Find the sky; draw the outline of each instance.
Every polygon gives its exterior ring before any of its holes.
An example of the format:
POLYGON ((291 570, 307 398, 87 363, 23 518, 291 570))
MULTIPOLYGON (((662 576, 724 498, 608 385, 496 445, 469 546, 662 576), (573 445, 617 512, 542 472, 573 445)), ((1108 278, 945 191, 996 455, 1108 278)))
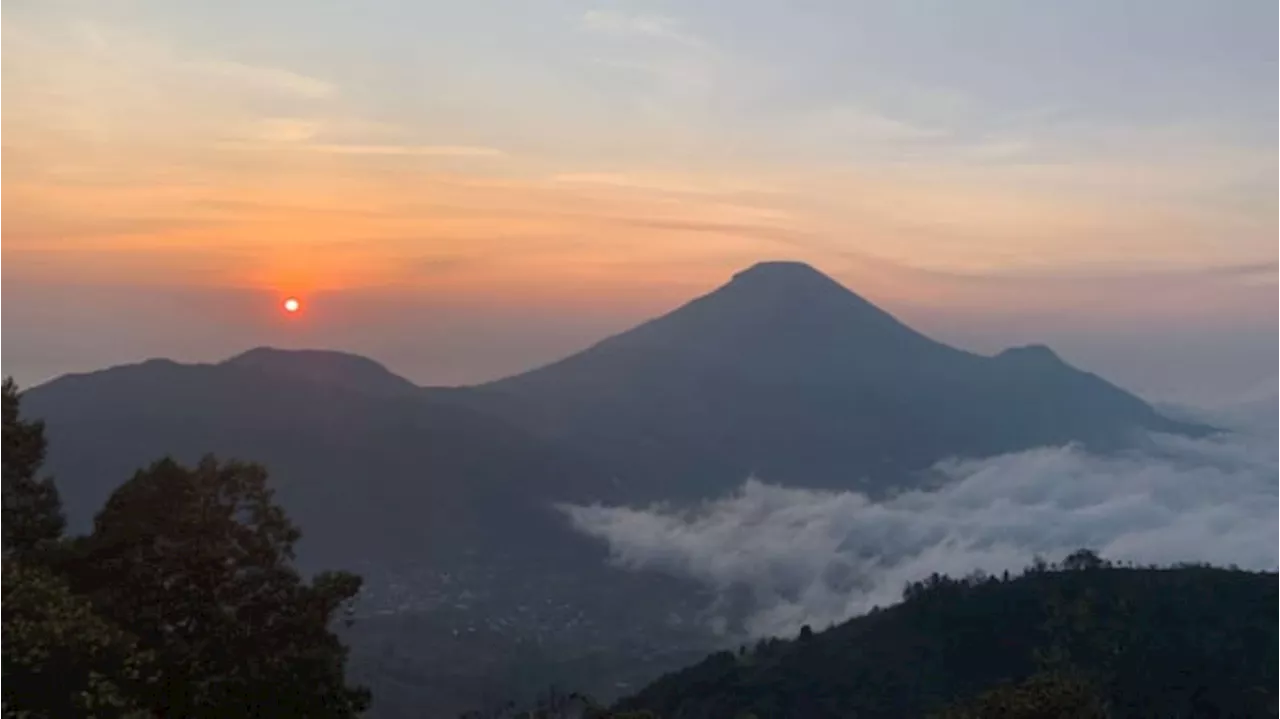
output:
POLYGON ((421 384, 456 384, 496 378, 557 358, 712 289, 757 260, 806 260, 924 332, 977 352, 1042 341, 1072 362, 1153 398, 1208 402, 1275 391, 1277 331, 1277 4, 1266 0, 1084 0, 1068 3, 997 1, 668 2, 307 0, 195 2, 14 0, 3 4, 3 275, 4 371, 28 386, 60 374, 155 357, 211 362, 257 345, 331 348, 366 354, 421 384), (288 318, 277 308, 286 296, 300 297, 304 311, 288 318))

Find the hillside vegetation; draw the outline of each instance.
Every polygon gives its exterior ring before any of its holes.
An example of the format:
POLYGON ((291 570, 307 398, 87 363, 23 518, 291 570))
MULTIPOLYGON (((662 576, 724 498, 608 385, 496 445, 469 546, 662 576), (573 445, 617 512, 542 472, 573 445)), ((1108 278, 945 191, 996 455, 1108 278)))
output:
POLYGON ((764 640, 753 647, 714 654, 695 666, 665 676, 618 705, 620 710, 649 710, 666 719, 881 717, 943 716, 948 717, 1252 717, 1276 715, 1277 637, 1277 575, 1197 566, 1150 568, 1114 566, 1082 549, 1058 566, 1038 564, 1019 576, 950 578, 936 575, 906 588, 903 602, 818 633, 804 628, 795 640, 764 640))
POLYGON ((3 714, 5 718, 122 717, 355 717, 369 707, 368 691, 345 682, 346 649, 330 628, 349 608, 361 585, 360 577, 344 572, 322 572, 307 580, 293 566, 293 547, 300 534, 273 499, 264 468, 207 457, 191 468, 165 457, 140 470, 111 495, 86 536, 67 536, 57 487, 41 470, 46 447, 43 424, 20 417, 17 387, 8 379, 3 385, 3 714))

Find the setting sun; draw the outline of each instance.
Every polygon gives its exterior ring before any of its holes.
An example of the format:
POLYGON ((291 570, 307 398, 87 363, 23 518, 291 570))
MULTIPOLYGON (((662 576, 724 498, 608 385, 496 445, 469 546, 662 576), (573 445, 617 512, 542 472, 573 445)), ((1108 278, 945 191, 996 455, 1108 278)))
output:
POLYGON ((289 297, 283 301, 283 309, 288 313, 297 313, 301 307, 300 301, 294 297, 289 297))

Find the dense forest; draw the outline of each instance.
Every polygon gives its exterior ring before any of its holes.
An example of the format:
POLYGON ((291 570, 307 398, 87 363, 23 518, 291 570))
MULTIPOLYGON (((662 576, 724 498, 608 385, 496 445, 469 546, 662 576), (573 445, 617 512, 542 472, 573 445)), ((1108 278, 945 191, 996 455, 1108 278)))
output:
POLYGON ((307 582, 292 566, 293 546, 300 534, 272 499, 262 467, 207 458, 190 468, 164 458, 137 472, 110 497, 87 536, 66 536, 58 492, 52 480, 40 475, 46 448, 43 424, 20 417, 18 391, 11 380, 3 385, 3 709, 5 717, 342 717, 358 716, 369 704, 368 692, 345 681, 346 650, 331 629, 360 588, 360 578, 343 572, 320 573, 307 582))
POLYGON ((959 580, 937 575, 905 587, 903 602, 818 633, 804 627, 793 641, 774 639, 711 656, 696 666, 663 677, 618 706, 623 710, 647 709, 667 719, 759 717, 946 717, 1261 717, 1277 715, 1277 575, 1191 565, 1166 568, 1116 566, 1083 549, 1057 565, 1038 562, 1018 576, 973 575, 959 580))
POLYGON ((789 719, 793 718, 1070 719, 1275 717, 1277 713, 1277 574, 1193 565, 1159 568, 1114 565, 1090 550, 1078 550, 1056 565, 1039 560, 1020 574, 993 576, 977 573, 958 579, 937 575, 906 585, 902 602, 817 633, 804 626, 793 640, 769 639, 712 655, 695 666, 667 675, 609 709, 577 694, 549 691, 533 708, 464 714, 464 719, 789 719))

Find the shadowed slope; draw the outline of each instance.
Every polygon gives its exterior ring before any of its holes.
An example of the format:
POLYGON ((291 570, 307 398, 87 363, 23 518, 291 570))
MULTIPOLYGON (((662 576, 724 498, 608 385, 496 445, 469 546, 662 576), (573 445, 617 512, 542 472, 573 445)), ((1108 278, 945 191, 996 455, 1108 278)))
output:
POLYGON ((948 456, 979 456, 1077 440, 1103 449, 1123 444, 1135 430, 1199 433, 1205 429, 1165 419, 1139 399, 1093 375, 1072 368, 1043 346, 1018 348, 990 358, 959 350, 927 338, 811 267, 795 262, 770 262, 739 272, 728 284, 669 313, 551 365, 483 386, 470 400, 541 435, 589 451, 617 473, 631 496, 640 499, 716 494, 755 472, 770 481, 814 486, 887 488, 908 481, 908 473, 948 456))

